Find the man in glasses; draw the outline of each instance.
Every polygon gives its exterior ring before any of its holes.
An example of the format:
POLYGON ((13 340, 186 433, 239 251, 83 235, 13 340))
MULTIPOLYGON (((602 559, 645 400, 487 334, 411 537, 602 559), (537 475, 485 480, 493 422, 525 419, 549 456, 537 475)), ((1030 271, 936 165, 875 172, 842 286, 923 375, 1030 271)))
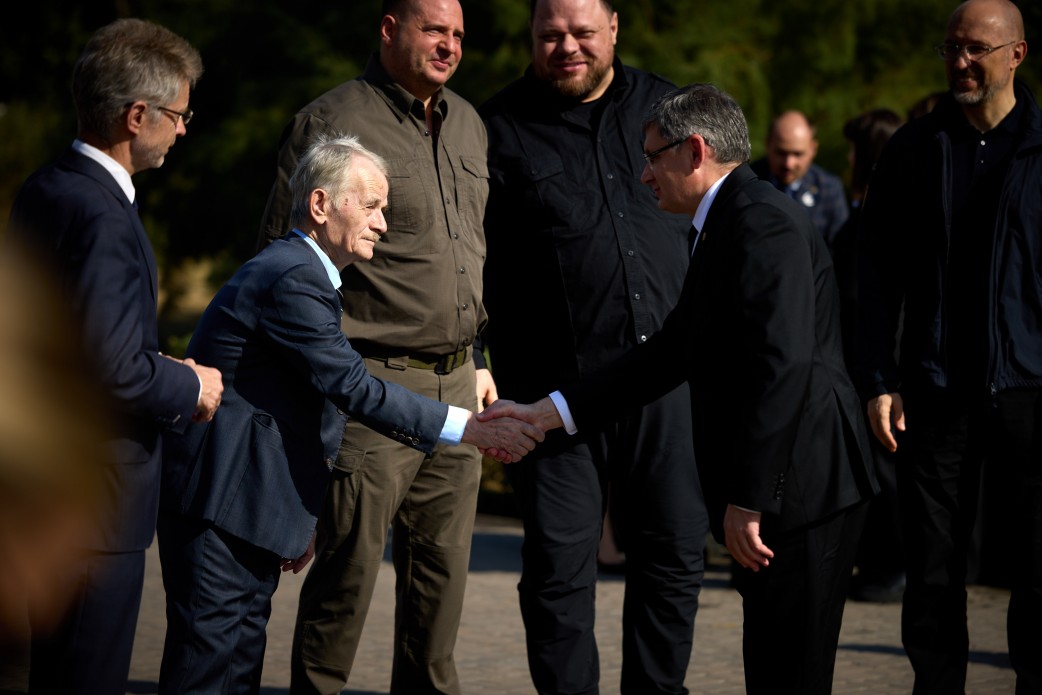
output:
MULTIPOLYGON (((656 333, 679 295, 689 260, 687 245, 689 218, 660 211, 652 194, 639 180, 644 165, 640 125, 647 107, 674 86, 663 79, 623 65, 614 52, 619 20, 608 0, 534 0, 531 5, 532 63, 525 73, 479 109, 489 132, 490 196, 484 224, 489 251, 485 277, 490 322, 486 337, 500 395, 527 402, 606 364, 656 333), (536 312, 538 328, 519 318, 536 312)), ((538 693, 598 693, 599 671, 594 619, 599 543, 605 511, 624 554, 625 581, 622 694, 683 693, 701 581, 708 523, 694 463, 688 388, 682 385, 650 404, 573 438, 556 432, 533 455, 507 469, 523 517, 525 538, 519 595, 532 678, 538 693)), ((644 155, 655 167, 664 150, 644 155)))
POLYGON ((1009 655, 1017 675, 1017 693, 1042 693, 1042 506, 1042 284, 1042 115, 1031 93, 1013 77, 1027 53, 1021 13, 1009 0, 971 0, 958 6, 949 19, 945 41, 936 48, 945 65, 950 90, 930 113, 898 130, 884 151, 867 196, 862 229, 857 371, 874 433, 898 457, 899 495, 907 545, 907 585, 903 608, 903 642, 915 671, 915 693, 962 693, 968 658, 965 585, 968 547, 982 488, 1001 503, 986 511, 985 520, 1001 527, 988 543, 999 544, 994 561, 1010 563, 1012 590, 1008 616, 1009 655), (893 358, 901 306, 904 312, 899 363, 893 358))
POLYGON ((69 558, 66 581, 81 588, 73 605, 50 631, 35 629, 47 607, 32 605, 33 636, 29 690, 33 693, 125 693, 144 575, 145 553, 155 534, 160 482, 160 432, 183 429, 193 421, 210 421, 220 401, 223 388, 219 371, 163 356, 158 350, 156 262, 138 211, 133 175, 159 166, 190 118, 189 93, 204 70, 198 52, 182 38, 155 24, 124 18, 95 32, 74 67, 72 89, 79 127, 77 139, 56 163, 40 170, 26 182, 13 205, 9 234, 39 255, 64 293, 80 338, 79 347, 102 382, 113 427, 100 516, 86 533, 81 554, 69 558))
POLYGON ((685 382, 690 385, 693 441, 711 527, 741 566, 733 580, 743 599, 745 683, 749 695, 826 695, 830 692, 844 604, 867 500, 876 489, 860 402, 846 372, 840 336, 839 299, 829 251, 801 207, 754 173, 748 165, 749 137, 744 115, 735 100, 710 84, 691 84, 659 98, 644 119, 644 151, 664 153, 641 174, 663 209, 684 215, 699 232, 681 297, 658 333, 609 366, 525 407, 501 399, 478 418, 515 415, 546 429, 562 426, 577 437, 685 382))

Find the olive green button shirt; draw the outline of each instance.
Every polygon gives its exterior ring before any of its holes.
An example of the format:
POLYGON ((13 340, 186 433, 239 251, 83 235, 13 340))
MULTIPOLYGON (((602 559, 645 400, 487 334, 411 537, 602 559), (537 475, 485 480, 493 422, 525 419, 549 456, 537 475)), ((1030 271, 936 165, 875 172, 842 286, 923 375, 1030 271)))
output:
POLYGON ((389 169, 388 229, 370 262, 351 264, 342 272, 345 315, 342 328, 360 353, 446 355, 471 345, 487 319, 481 302, 483 265, 486 251, 482 217, 488 194, 487 141, 484 125, 470 104, 445 87, 435 95, 431 132, 427 127, 423 103, 391 80, 374 55, 361 77, 335 87, 298 112, 283 133, 277 173, 261 226, 261 243, 283 236, 288 231, 291 202, 288 181, 299 157, 318 133, 357 135, 364 146, 385 158, 389 169))

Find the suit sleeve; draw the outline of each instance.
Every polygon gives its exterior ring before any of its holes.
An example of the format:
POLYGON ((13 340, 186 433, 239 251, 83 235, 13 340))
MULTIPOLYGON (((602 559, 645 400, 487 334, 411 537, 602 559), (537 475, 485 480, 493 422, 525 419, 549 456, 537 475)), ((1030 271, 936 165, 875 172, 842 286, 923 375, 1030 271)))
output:
POLYGON ((190 368, 161 356, 154 347, 157 343, 154 307, 147 304, 153 301, 148 267, 143 258, 143 247, 124 210, 112 209, 87 220, 66 238, 61 261, 65 266, 64 276, 74 312, 82 321, 84 349, 95 352, 88 357, 98 366, 102 382, 117 409, 132 416, 153 419, 159 426, 186 425, 196 406, 200 387, 198 379, 190 368))
POLYGON ((271 306, 262 309, 259 330, 273 343, 292 369, 305 378, 339 408, 375 431, 429 453, 437 443, 448 413, 448 406, 416 394, 393 383, 382 381, 369 374, 360 355, 353 349, 341 330, 339 323, 339 308, 329 288, 328 278, 307 266, 296 266, 277 279, 271 294, 271 306))
POLYGON ((730 231, 738 242, 726 263, 735 265, 734 285, 726 289, 737 300, 733 304, 737 334, 728 338, 736 352, 734 363, 744 366, 733 374, 733 388, 743 397, 731 401, 738 404, 739 412, 720 414, 724 418, 736 419, 736 431, 745 435, 734 438, 728 485, 730 503, 761 511, 773 505, 773 482, 790 464, 793 446, 809 390, 816 345, 814 274, 810 247, 788 214, 771 205, 755 205, 743 208, 730 231))

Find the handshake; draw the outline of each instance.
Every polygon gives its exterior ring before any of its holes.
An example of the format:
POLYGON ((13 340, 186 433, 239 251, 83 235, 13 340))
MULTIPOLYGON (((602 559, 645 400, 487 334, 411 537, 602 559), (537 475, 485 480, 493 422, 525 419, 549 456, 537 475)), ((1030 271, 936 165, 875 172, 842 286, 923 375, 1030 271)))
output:
POLYGON ((548 397, 531 404, 519 404, 512 401, 500 399, 468 420, 462 441, 474 445, 484 454, 504 463, 517 463, 525 455, 533 450, 537 444, 543 440, 547 431, 564 425, 562 419, 552 400, 548 397))

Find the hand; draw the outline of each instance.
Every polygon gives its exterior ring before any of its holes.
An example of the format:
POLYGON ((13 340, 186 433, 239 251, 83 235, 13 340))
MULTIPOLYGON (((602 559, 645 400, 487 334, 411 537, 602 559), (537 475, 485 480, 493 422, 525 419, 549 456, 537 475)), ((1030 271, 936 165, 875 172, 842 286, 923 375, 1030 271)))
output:
POLYGON ((483 422, 488 422, 495 418, 510 417, 525 421, 539 428, 543 433, 552 429, 563 427, 564 423, 551 399, 547 397, 527 405, 508 400, 500 399, 479 414, 476 418, 483 422))
POLYGON ((202 386, 196 410, 193 416, 193 421, 198 423, 209 422, 213 417, 220 403, 223 392, 223 385, 220 371, 216 369, 199 365, 192 358, 187 358, 182 362, 187 366, 191 367, 199 379, 202 386))
POLYGON ((295 559, 282 559, 281 564, 281 568, 282 572, 292 571, 295 574, 299 573, 310 561, 313 558, 315 550, 315 540, 313 535, 305 552, 299 557, 295 559))
POLYGON ((514 463, 518 461, 545 438, 542 430, 526 422, 508 417, 496 418, 483 422, 474 414, 468 419, 461 442, 474 445, 487 455, 491 456, 504 463, 514 463))
POLYGON ((478 411, 479 413, 486 407, 498 400, 498 394, 495 383, 489 369, 476 369, 476 376, 478 411))
POLYGON ((891 427, 891 420, 896 430, 903 432, 907 429, 903 407, 903 399, 899 393, 895 392, 881 395, 870 400, 867 405, 868 416, 871 429, 878 440, 891 452, 896 452, 898 445, 891 427))
POLYGON ((742 566, 756 572, 762 567, 769 566, 769 560, 774 557, 774 553, 763 543, 760 537, 760 525, 761 513, 741 509, 733 505, 729 504, 726 509, 723 524, 725 536, 725 544, 734 559, 742 566))

